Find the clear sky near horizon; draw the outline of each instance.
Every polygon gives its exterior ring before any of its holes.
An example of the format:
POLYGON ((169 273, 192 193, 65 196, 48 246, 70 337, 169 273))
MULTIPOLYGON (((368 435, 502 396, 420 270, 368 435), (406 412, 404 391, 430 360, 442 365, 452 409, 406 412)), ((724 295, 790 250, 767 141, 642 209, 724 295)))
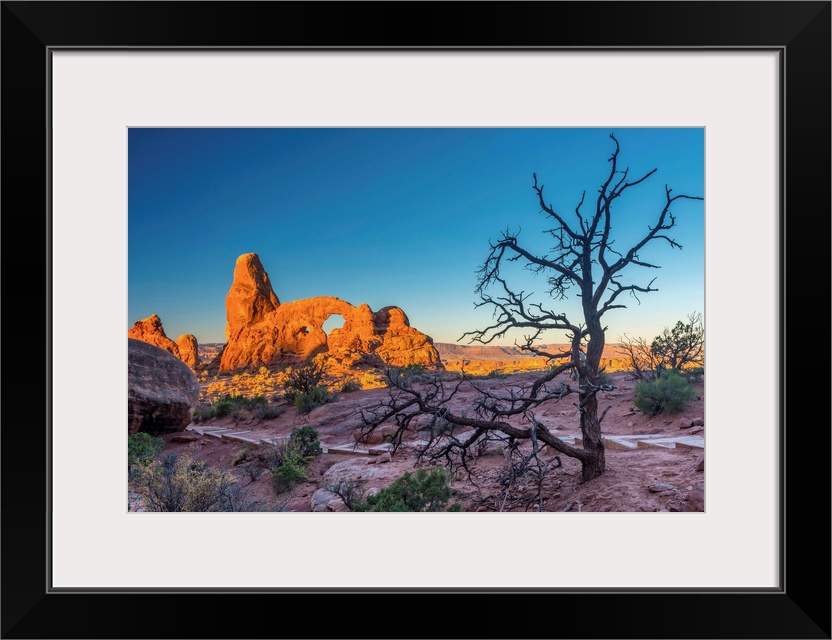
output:
MULTIPOLYGON (((390 304, 403 308, 414 327, 440 342, 456 342, 464 333, 490 325, 491 309, 475 307, 476 271, 503 230, 520 231, 519 243, 541 256, 551 247, 551 237, 541 232, 552 227, 532 188, 534 171, 545 188, 545 200, 571 224, 577 221, 574 211, 584 189, 587 194, 581 213, 590 215, 599 189, 608 176, 613 132, 621 145, 617 166, 630 169, 630 181, 655 168, 657 172, 643 183, 628 190, 613 206, 613 247, 623 253, 648 232, 665 204, 665 183, 677 194, 704 197, 704 129, 700 128, 342 128, 130 128, 128 136, 128 327, 155 312, 169 337, 193 333, 200 343, 225 342, 225 302, 238 255, 257 252, 281 302, 329 294, 355 305, 366 303, 375 311, 390 304)), ((604 316, 608 343, 625 334, 650 338, 693 312, 704 313, 704 202, 680 199, 671 207, 678 223, 667 233, 684 247, 680 251, 657 239, 640 251, 640 258, 662 268, 648 269, 632 265, 625 269, 622 283, 645 285, 654 277, 656 292, 618 298, 629 308, 610 311, 604 316)), ((578 298, 558 304, 546 298, 546 279, 518 269, 511 272, 510 283, 580 323, 578 298)), ((564 342, 563 333, 550 333, 543 342, 564 342)), ((523 334, 519 331, 494 344, 511 344, 523 334)))

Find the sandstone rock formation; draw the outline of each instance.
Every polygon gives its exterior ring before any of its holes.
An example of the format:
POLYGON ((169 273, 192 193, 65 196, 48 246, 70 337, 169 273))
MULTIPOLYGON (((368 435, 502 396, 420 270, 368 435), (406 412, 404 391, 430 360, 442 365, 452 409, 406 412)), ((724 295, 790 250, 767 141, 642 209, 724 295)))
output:
POLYGON ((177 338, 176 342, 179 352, 179 358, 186 364, 193 369, 197 367, 201 364, 199 354, 199 347, 198 342, 195 336, 191 334, 183 334, 177 338))
POLYGON ((128 338, 136 339, 159 347, 173 354, 178 358, 180 357, 180 351, 178 345, 174 341, 167 337, 164 331, 161 320, 158 315, 154 314, 146 318, 135 322, 132 328, 128 330, 128 338))
POLYGON ((152 434, 181 431, 190 423, 195 405, 199 395, 199 384, 195 375, 187 365, 168 351, 143 341, 128 338, 128 433, 147 432, 152 434))
POLYGON ((269 278, 257 254, 251 253, 239 256, 236 262, 232 285, 226 297, 226 312, 227 318, 226 337, 230 338, 244 328, 261 322, 270 313, 276 310, 280 303, 273 291, 269 278))
POLYGON ((171 353, 193 369, 200 365, 200 358, 198 352, 199 345, 195 336, 191 334, 184 334, 178 337, 175 342, 166 336, 161 320, 158 315, 154 314, 136 322, 128 332, 128 338, 136 339, 159 347, 171 353))
POLYGON ((228 340, 221 354, 219 372, 224 373, 288 362, 298 362, 321 353, 328 353, 342 358, 361 354, 363 362, 399 366, 415 363, 433 367, 442 367, 440 357, 430 337, 411 327, 405 312, 397 307, 386 307, 374 313, 367 304, 355 306, 336 297, 326 296, 304 299, 281 304, 273 291, 269 278, 256 254, 250 253, 239 256, 236 263, 233 282, 226 299, 227 324, 226 333, 228 340), (322 325, 333 315, 342 316, 344 324, 327 335, 322 325))

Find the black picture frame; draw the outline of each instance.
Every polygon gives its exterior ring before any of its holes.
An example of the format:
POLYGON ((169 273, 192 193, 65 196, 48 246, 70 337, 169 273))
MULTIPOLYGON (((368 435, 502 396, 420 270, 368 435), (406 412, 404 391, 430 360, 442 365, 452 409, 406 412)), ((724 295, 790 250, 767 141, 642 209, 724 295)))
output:
MULTIPOLYGON (((830 424, 806 425, 805 416, 828 391, 827 326, 817 328, 817 316, 828 317, 830 284, 830 2, 310 2, 3 2, 2 7, 2 202, 4 217, 2 292, 4 305, 2 475, 2 604, 2 638, 198 638, 281 637, 296 633, 289 621, 299 619, 307 637, 442 637, 701 638, 830 638, 830 424), (461 48, 473 50, 508 48, 778 50, 783 82, 781 109, 781 344, 771 346, 772 360, 781 365, 781 530, 780 588, 771 590, 575 591, 313 590, 303 593, 208 591, 55 592, 50 589, 48 556, 51 410, 50 333, 49 67, 50 51, 66 47, 94 49, 138 47, 196 49, 261 47, 300 48, 461 48), (460 625, 445 629, 433 611, 457 612, 460 625), (808 494, 815 509, 801 506, 808 494), (808 277, 813 293, 802 294, 808 277)), ((518 547, 512 554, 532 559, 537 551, 518 547)))

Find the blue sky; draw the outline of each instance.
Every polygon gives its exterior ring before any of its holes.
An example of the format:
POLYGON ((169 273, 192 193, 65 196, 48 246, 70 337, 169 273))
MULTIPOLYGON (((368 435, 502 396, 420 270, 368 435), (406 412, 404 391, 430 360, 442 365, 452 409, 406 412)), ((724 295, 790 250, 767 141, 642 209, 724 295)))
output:
MULTIPOLYGON (((588 194, 582 213, 590 212, 597 191, 608 175, 613 132, 620 143, 619 168, 630 168, 631 179, 658 168, 650 179, 625 193, 613 211, 613 232, 619 252, 641 238, 656 220, 665 200, 665 183, 677 194, 704 196, 704 129, 410 128, 305 129, 301 128, 130 128, 128 157, 128 326, 156 312, 170 338, 192 332, 201 343, 225 342, 225 297, 232 282, 235 259, 243 253, 258 253, 281 303, 321 295, 334 295, 355 305, 366 302, 374 310, 393 304, 406 310, 413 326, 439 342, 455 342, 464 332, 486 327, 492 318, 489 309, 475 309, 476 271, 503 229, 520 230, 520 243, 539 254, 551 246, 542 232, 550 227, 532 188, 534 171, 545 188, 546 200, 571 223, 583 190, 588 194)), ((672 250, 665 242, 653 241, 640 255, 662 269, 628 268, 624 282, 646 285, 654 276, 658 291, 624 300, 628 308, 606 313, 608 343, 625 334, 652 337, 692 312, 704 312, 704 202, 681 200, 672 206, 678 225, 668 233, 684 247, 672 250)), ((517 269, 510 283, 545 300, 545 279, 517 269)), ((580 322, 574 298, 558 306, 580 322)), ((563 334, 546 335, 546 342, 563 342, 563 334)), ((500 342, 512 344, 519 332, 500 342)))

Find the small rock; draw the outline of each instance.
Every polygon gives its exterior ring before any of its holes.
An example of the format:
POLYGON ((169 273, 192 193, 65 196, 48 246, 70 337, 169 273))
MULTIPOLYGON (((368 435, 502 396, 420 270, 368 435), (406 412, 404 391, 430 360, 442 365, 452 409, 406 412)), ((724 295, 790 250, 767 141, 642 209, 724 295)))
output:
POLYGON ((693 490, 688 492, 687 496, 688 500, 687 507, 687 511, 704 511, 704 491, 699 488, 694 488, 693 490))
POLYGON ((701 426, 694 426, 689 432, 691 435, 703 432, 704 428, 701 426))
POLYGON ((677 487, 673 485, 668 483, 659 482, 648 486, 648 491, 655 493, 660 493, 668 491, 672 492, 677 490, 677 487))
POLYGON ((682 508, 676 503, 670 503, 668 511, 672 512, 681 512, 682 508))
POLYGON ((385 453, 378 456, 377 463, 379 464, 388 463, 392 461, 392 457, 390 452, 385 452, 385 453))
POLYGON ((341 498, 335 498, 326 503, 326 510, 332 512, 345 512, 349 510, 341 498))
POLYGON ((601 512, 608 512, 612 511, 612 506, 610 505, 605 505, 598 510, 601 512))
POLYGON ((692 420, 688 418, 682 418, 679 422, 679 428, 682 429, 688 429, 694 426, 692 420))
POLYGON ((675 492, 671 490, 666 490, 659 493, 659 496, 664 497, 666 497, 673 496, 675 492))
POLYGON ((704 419, 703 417, 699 417, 692 420, 693 427, 694 426, 704 426, 704 419))
POLYGON ((194 442, 198 439, 197 436, 187 435, 176 435, 170 439, 175 442, 184 443, 194 442))
POLYGON ((370 487, 364 494, 364 498, 367 499, 372 496, 374 496, 380 493, 380 489, 376 487, 370 487))
POLYGON ((699 472, 703 472, 705 467, 704 458, 697 464, 695 471, 699 472))
POLYGON ((312 494, 311 501, 311 510, 314 512, 323 512, 328 510, 328 504, 336 498, 340 500, 337 495, 332 492, 323 489, 319 489, 312 494))
POLYGON ((634 425, 634 423, 632 422, 628 422, 627 425, 628 428, 632 428, 634 425))

